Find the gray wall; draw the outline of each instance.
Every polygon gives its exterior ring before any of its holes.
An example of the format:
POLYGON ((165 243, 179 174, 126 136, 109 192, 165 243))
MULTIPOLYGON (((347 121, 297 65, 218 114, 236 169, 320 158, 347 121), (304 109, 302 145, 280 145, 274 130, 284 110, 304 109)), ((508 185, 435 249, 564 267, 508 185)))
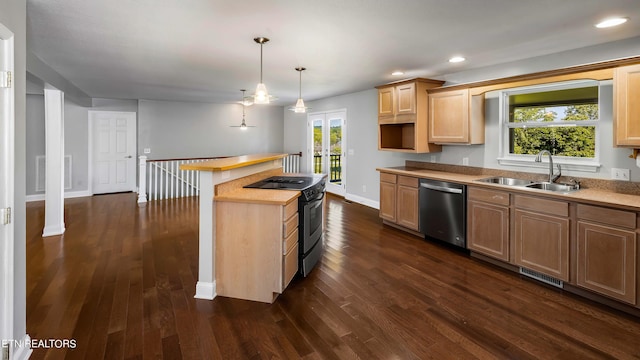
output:
MULTIPOLYGON (((444 146, 442 153, 428 154, 409 154, 381 151, 377 151, 377 89, 371 89, 360 92, 307 102, 314 112, 347 108, 347 149, 352 150, 353 155, 347 155, 346 197, 370 205, 377 206, 379 199, 379 174, 375 171, 376 167, 399 166, 404 165, 405 160, 414 160, 428 162, 434 157, 436 162, 441 163, 461 165, 463 157, 468 157, 470 166, 543 173, 545 168, 509 167, 499 165, 496 159, 498 155, 498 100, 495 93, 488 93, 486 104, 486 140, 484 145, 462 146, 444 146)), ((544 56, 482 69, 476 69, 444 76, 448 85, 524 74, 546 70, 569 67, 588 63, 640 55, 640 37, 622 41, 544 56)), ((597 173, 570 171, 562 171, 567 175, 579 177, 609 179, 611 167, 631 169, 631 181, 640 181, 640 170, 629 157, 630 150, 622 148, 612 148, 612 85, 601 87, 602 97, 610 100, 602 102, 601 113, 602 152, 600 161, 603 165, 597 173)), ((308 151, 306 117, 285 113, 285 140, 284 147, 286 151, 308 151)))
POLYGON ((25 198, 25 141, 26 137, 25 116, 26 73, 26 0, 0 0, 0 22, 14 33, 14 73, 15 111, 15 154, 14 205, 13 213, 14 223, 14 285, 13 294, 14 300, 13 323, 13 335, 15 339, 21 339, 26 333, 26 225, 25 198))
POLYGON ((179 102, 140 100, 138 120, 138 153, 142 156, 144 148, 151 148, 151 153, 147 155, 150 159, 180 158, 241 155, 245 154, 283 151, 283 107, 254 105, 246 108, 246 124, 257 126, 244 130, 230 125, 240 125, 242 118, 242 108, 240 104, 220 104, 189 102, 179 102))
MULTIPOLYGON (((137 111, 137 100, 93 99, 94 107, 84 107, 67 98, 65 93, 64 118, 65 155, 71 155, 72 161, 72 168, 71 189, 65 189, 65 193, 84 192, 88 191, 89 185, 88 162, 88 110, 118 111, 137 111)), ((43 195, 45 191, 36 191, 36 156, 45 155, 45 131, 44 96, 36 94, 27 94, 26 123, 27 130, 26 137, 26 195, 43 195)))

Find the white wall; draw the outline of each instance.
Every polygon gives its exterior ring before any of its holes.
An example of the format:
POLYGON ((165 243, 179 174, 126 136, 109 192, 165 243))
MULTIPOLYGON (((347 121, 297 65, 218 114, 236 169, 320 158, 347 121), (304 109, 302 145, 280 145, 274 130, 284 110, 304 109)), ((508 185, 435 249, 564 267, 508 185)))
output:
MULTIPOLYGON (((372 206, 379 204, 379 174, 375 171, 375 167, 401 166, 408 160, 430 162, 433 155, 438 163, 462 165, 462 157, 468 157, 470 166, 530 172, 545 173, 545 168, 527 168, 502 166, 498 164, 498 100, 494 94, 488 94, 486 104, 485 144, 469 146, 444 146, 442 153, 428 154, 409 154, 381 151, 377 151, 377 89, 363 91, 314 101, 305 101, 315 112, 347 108, 347 128, 348 132, 347 149, 353 150, 353 155, 347 155, 348 171, 346 178, 346 197, 372 206)), ((447 85, 499 78, 596 62, 640 55, 640 37, 632 39, 519 61, 511 63, 446 75, 447 85)), ((631 169, 631 181, 640 181, 640 170, 628 156, 631 150, 612 147, 612 86, 602 86, 602 97, 610 99, 603 102, 601 109, 602 131, 602 146, 601 161, 603 165, 597 173, 563 171, 566 175, 578 177, 609 179, 611 167, 626 168, 631 169)), ((285 140, 284 147, 286 151, 304 151, 308 149, 307 139, 306 118, 285 112, 285 140)))
POLYGON ((143 148, 151 148, 151 153, 147 155, 151 159, 179 158, 240 155, 253 153, 280 152, 283 146, 283 107, 254 105, 246 108, 246 124, 257 126, 244 130, 230 125, 240 125, 242 118, 242 108, 240 104, 219 104, 187 102, 140 100, 138 120, 138 153, 143 154, 143 148))

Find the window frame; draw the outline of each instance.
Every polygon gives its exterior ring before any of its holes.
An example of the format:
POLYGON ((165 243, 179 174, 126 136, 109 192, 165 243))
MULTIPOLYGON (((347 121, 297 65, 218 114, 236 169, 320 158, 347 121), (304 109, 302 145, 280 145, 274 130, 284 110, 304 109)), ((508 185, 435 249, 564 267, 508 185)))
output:
POLYGON ((593 126, 595 134, 594 158, 585 158, 553 155, 554 163, 561 164, 563 169, 587 172, 597 172, 601 165, 600 161, 602 129, 601 122, 601 111, 602 107, 601 90, 602 82, 597 80, 575 80, 573 81, 560 82, 514 88, 499 91, 499 125, 500 131, 498 163, 502 165, 533 167, 547 166, 546 162, 543 166, 535 162, 536 155, 522 154, 513 154, 509 152, 510 146, 509 129, 527 127, 531 128, 585 126, 593 126), (563 121, 561 125, 557 123, 513 123, 509 121, 509 97, 513 95, 579 88, 589 86, 598 86, 598 120, 591 120, 563 121))

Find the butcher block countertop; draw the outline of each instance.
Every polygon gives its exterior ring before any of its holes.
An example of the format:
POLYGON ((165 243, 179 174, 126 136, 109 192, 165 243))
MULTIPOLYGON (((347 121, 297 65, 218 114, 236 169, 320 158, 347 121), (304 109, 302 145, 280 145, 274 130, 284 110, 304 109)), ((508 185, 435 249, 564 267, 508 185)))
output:
POLYGON ((301 194, 301 192, 297 190, 283 190, 263 189, 243 188, 239 188, 214 197, 216 202, 240 202, 262 204, 273 204, 286 205, 293 201, 296 201, 301 194))
POLYGON ((194 163, 180 165, 180 170, 214 171, 222 171, 234 169, 266 162, 281 159, 287 156, 287 154, 277 153, 268 153, 264 154, 253 154, 217 159, 194 163))
POLYGON ((491 177, 493 175, 473 175, 417 168, 402 166, 397 167, 383 168, 377 168, 378 171, 422 178, 455 182, 467 185, 504 190, 525 195, 542 196, 596 205, 615 207, 635 211, 640 211, 640 196, 616 192, 608 190, 593 188, 582 188, 577 191, 566 193, 553 192, 544 190, 525 188, 521 186, 511 186, 479 182, 475 180, 491 177))

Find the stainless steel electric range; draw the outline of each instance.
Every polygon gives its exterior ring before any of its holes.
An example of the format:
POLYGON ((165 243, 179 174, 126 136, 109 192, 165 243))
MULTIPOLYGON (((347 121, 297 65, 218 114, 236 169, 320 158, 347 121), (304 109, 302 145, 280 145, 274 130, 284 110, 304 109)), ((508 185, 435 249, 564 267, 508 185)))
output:
POLYGON ((298 273, 305 277, 307 276, 322 256, 323 244, 322 233, 323 235, 323 200, 325 193, 326 175, 312 174, 297 174, 289 176, 285 175, 271 177, 249 185, 244 188, 274 189, 277 190, 301 190, 301 195, 298 200, 299 223, 298 228, 299 255, 298 260, 298 273))

